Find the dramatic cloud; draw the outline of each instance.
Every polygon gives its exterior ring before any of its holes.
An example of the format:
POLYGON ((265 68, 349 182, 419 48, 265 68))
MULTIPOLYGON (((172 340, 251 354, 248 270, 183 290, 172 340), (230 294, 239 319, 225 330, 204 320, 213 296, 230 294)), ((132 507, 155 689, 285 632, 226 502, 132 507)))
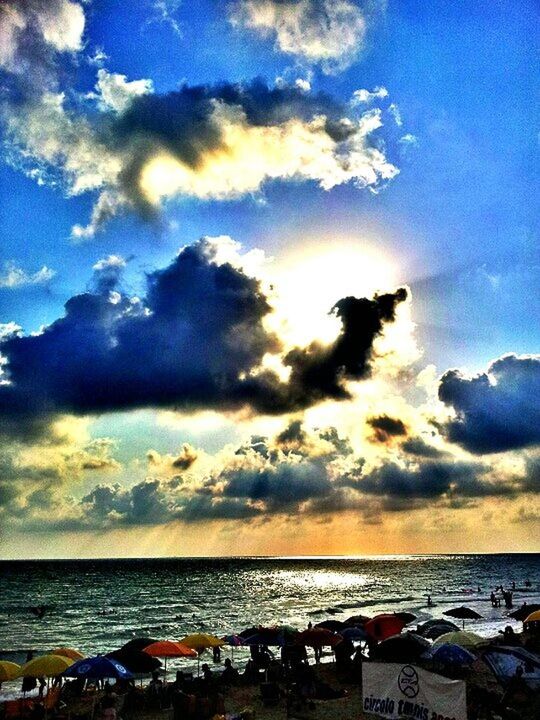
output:
POLYGON ((455 410, 456 418, 447 422, 443 429, 449 441, 459 444, 474 453, 494 453, 526 447, 540 443, 540 355, 518 356, 511 354, 502 357, 491 363, 486 372, 471 378, 463 375, 457 370, 449 370, 441 377, 438 398, 455 410))
POLYGON ((98 193, 89 224, 73 226, 73 239, 89 239, 122 209, 135 208, 146 217, 155 217, 165 199, 180 196, 212 200, 234 199, 260 190, 268 180, 313 181, 326 190, 348 182, 375 190, 394 177, 399 171, 388 159, 384 145, 377 132, 383 124, 383 112, 377 108, 360 111, 356 102, 340 105, 326 95, 312 93, 297 85, 269 87, 261 81, 231 85, 185 87, 166 94, 155 94, 150 79, 133 80, 99 67, 94 91, 80 95, 67 86, 65 67, 73 53, 81 48, 84 19, 82 5, 64 0, 51 1, 27 0, 21 3, 8 3, 0 9, 0 31, 6 42, 0 60, 4 76, 1 112, 6 136, 5 159, 39 183, 61 187, 70 196, 92 191, 98 193))
POLYGON ((407 427, 400 419, 394 418, 387 415, 379 415, 381 416, 372 417, 367 419, 367 423, 372 427, 374 432, 373 435, 375 441, 381 443, 388 443, 392 438, 407 435, 407 427))
POLYGON ((35 523, 34 529, 39 529, 41 523, 45 527, 70 513, 77 503, 69 496, 69 492, 83 476, 97 475, 103 477, 119 471, 121 467, 112 454, 116 446, 110 438, 99 438, 89 441, 84 430, 74 427, 57 427, 45 444, 37 445, 4 443, 0 452, 0 524, 4 527, 6 522, 21 523, 25 526, 26 522, 35 523))
POLYGON ((234 26, 247 28, 257 32, 264 37, 274 37, 277 49, 284 53, 293 55, 309 63, 319 63, 325 73, 334 73, 344 69, 354 62, 363 49, 368 19, 365 12, 353 0, 235 0, 230 7, 230 20, 234 26))
POLYGON ((144 300, 122 294, 118 277, 125 260, 113 255, 95 265, 93 290, 73 297, 65 304, 65 315, 38 333, 26 337, 16 332, 2 337, 0 348, 4 360, 3 375, 7 381, 0 385, 0 412, 4 432, 22 433, 26 431, 38 433, 53 414, 70 413, 80 415, 143 407, 163 407, 180 410, 210 408, 224 410, 248 407, 258 412, 277 414, 304 408, 327 399, 342 400, 351 397, 346 383, 370 376, 374 341, 395 318, 396 307, 408 297, 405 288, 369 299, 349 297, 339 300, 332 309, 343 325, 334 342, 325 345, 316 341, 307 347, 282 348, 279 339, 265 328, 264 320, 272 310, 259 282, 228 262, 220 262, 220 250, 225 240, 207 238, 183 249, 170 266, 147 275, 148 290, 144 300), (262 364, 266 354, 280 355, 288 380, 262 364))
POLYGON ((0 288, 4 288, 15 289, 26 286, 46 284, 56 275, 55 271, 45 266, 34 273, 30 273, 19 267, 13 262, 7 262, 4 266, 4 270, 0 275, 0 288))
MULTIPOLYGON (((161 456, 153 450, 148 453, 149 470, 161 474, 129 484, 101 482, 75 500, 58 480, 58 471, 47 466, 22 469, 26 491, 12 481, 1 484, 2 474, 13 475, 13 461, 0 462, 0 493, 4 499, 4 518, 14 524, 21 523, 29 531, 48 529, 73 530, 166 524, 174 521, 197 522, 209 520, 262 519, 274 516, 320 517, 339 512, 356 513, 366 524, 381 523, 385 512, 397 513, 426 508, 465 509, 483 501, 502 499, 514 500, 539 491, 537 459, 533 459, 518 472, 509 472, 474 461, 461 461, 449 456, 445 459, 385 460, 373 468, 352 452, 347 439, 340 436, 334 427, 318 430, 308 429, 294 421, 275 437, 255 436, 239 447, 228 446, 212 458, 212 468, 194 470, 194 449, 185 445, 179 458, 181 466, 172 477, 174 455, 161 456), (169 474, 161 472, 167 463, 169 474)), ((109 445, 105 439, 87 446, 86 451, 95 460, 91 462, 82 454, 72 456, 77 467, 101 469, 100 459, 111 462, 109 445)))
POLYGON ((384 464, 358 479, 357 489, 364 493, 385 498, 385 509, 401 510, 429 501, 446 498, 449 502, 454 499, 508 496, 516 495, 520 488, 514 483, 504 480, 497 482, 490 477, 488 467, 478 463, 462 462, 453 459, 446 461, 442 460, 402 466, 392 462, 384 464))
POLYGON ((411 455, 423 458, 438 458, 442 457, 448 453, 428 443, 422 437, 410 437, 401 443, 402 450, 411 455))

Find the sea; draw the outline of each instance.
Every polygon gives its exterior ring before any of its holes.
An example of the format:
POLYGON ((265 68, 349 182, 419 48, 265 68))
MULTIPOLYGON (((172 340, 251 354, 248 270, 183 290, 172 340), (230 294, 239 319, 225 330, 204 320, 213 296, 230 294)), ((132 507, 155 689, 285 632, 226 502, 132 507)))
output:
MULTIPOLYGON (((466 621, 466 628, 487 637, 509 625, 520 631, 522 624, 508 617, 509 609, 492 607, 489 594, 498 587, 513 588, 513 608, 540 601, 540 554, 492 554, 488 555, 422 555, 369 557, 279 558, 275 557, 131 559, 114 560, 0 561, 0 658, 23 663, 29 649, 42 653, 61 646, 76 648, 87 656, 110 651, 137 637, 177 640, 192 632, 208 632, 220 636, 237 633, 250 626, 287 624, 301 629, 326 619, 343 620, 354 614, 373 615, 381 612, 410 611, 418 618, 410 627, 463 604, 482 614, 480 620, 466 621), (30 608, 46 606, 44 617, 35 617, 30 608), (434 605, 426 605, 429 594, 434 605)), ((189 660, 170 661, 169 667, 188 669, 189 660)), ((248 651, 238 647, 234 659, 241 664, 248 651)))

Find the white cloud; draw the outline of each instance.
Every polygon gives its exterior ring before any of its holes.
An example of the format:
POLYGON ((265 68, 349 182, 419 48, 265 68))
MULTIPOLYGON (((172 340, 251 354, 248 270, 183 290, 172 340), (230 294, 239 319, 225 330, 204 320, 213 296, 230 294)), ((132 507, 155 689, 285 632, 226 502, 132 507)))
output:
POLYGON ((85 26, 85 17, 83 8, 79 3, 68 0, 49 0, 45 2, 39 2, 35 0, 26 0, 17 2, 9 1, 0 5, 0 65, 10 71, 20 74, 27 72, 26 64, 17 62, 17 55, 22 37, 25 31, 30 28, 40 34, 44 43, 57 52, 76 52, 82 48, 82 38, 85 26))
POLYGON ((371 104, 374 100, 387 98, 389 94, 387 89, 384 87, 376 87, 371 91, 364 89, 359 89, 353 92, 353 104, 371 104))
POLYGON ((46 3, 40 3, 39 10, 36 14, 37 21, 46 42, 51 45, 58 51, 76 51, 82 48, 82 37, 85 25, 85 18, 84 11, 80 4, 66 0, 55 1, 46 3))
POLYGON ((108 257, 101 259, 94 264, 92 269, 96 271, 101 271, 111 267, 116 268, 122 268, 126 266, 126 261, 123 257, 116 255, 109 255, 108 257))
POLYGON ((369 144, 368 136, 382 125, 380 114, 372 112, 364 114, 356 122, 350 121, 352 133, 345 139, 338 142, 326 132, 326 116, 320 115, 307 122, 296 118, 279 125, 263 126, 250 125, 241 108, 215 103, 214 119, 222 134, 223 147, 208 153, 196 169, 164 152, 155 156, 146 166, 141 175, 140 185, 149 202, 156 205, 163 199, 177 194, 206 199, 227 199, 258 191, 264 182, 272 179, 313 180, 326 190, 351 181, 360 187, 375 187, 379 182, 391 179, 400 171, 386 159, 385 153, 369 144), (254 157, 259 158, 257 163, 252 162, 254 157))
POLYGON ((0 288, 16 289, 22 287, 34 285, 44 284, 48 282, 56 275, 56 271, 44 266, 39 270, 34 273, 28 273, 23 269, 16 266, 14 262, 7 262, 4 267, 4 271, 0 276, 0 288))
POLYGON ((128 81, 125 75, 114 73, 109 73, 106 69, 100 68, 97 74, 96 93, 90 93, 88 97, 96 99, 101 110, 105 111, 112 110, 119 114, 125 111, 134 98, 148 93, 153 91, 153 84, 151 80, 147 79, 128 81))
POLYGON ((181 4, 181 0, 152 0, 151 5, 153 13, 148 23, 160 22, 169 26, 177 35, 182 36, 182 29, 179 21, 175 16, 179 9, 181 4))
POLYGON ((290 0, 238 0, 231 5, 230 16, 231 23, 237 27, 244 27, 256 31, 264 37, 275 37, 276 48, 284 53, 294 55, 310 63, 320 63, 324 72, 331 73, 345 69, 354 61, 363 48, 367 23, 366 16, 358 6, 349 0, 298 0, 294 2, 290 0))

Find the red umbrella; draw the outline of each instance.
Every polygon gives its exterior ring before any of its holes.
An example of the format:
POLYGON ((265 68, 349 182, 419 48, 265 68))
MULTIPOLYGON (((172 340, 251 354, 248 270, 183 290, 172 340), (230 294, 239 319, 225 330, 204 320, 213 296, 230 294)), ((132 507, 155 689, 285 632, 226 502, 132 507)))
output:
POLYGON ((342 641, 342 636, 323 628, 315 627, 314 628, 305 630, 299 633, 295 640, 296 643, 307 646, 321 648, 319 647, 328 646, 333 647, 342 641))
POLYGON ((403 619, 394 614, 381 614, 375 616, 364 625, 364 629, 369 636, 378 641, 381 641, 394 635, 398 635, 406 624, 403 619))

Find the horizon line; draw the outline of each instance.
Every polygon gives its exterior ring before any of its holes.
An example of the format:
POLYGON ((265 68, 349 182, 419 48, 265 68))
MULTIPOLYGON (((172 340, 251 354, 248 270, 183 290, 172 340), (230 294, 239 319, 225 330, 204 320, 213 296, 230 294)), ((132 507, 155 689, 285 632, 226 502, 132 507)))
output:
POLYGON ((378 559, 387 560, 409 558, 421 558, 486 556, 509 555, 540 555, 540 551, 529 550, 517 551, 468 552, 427 553, 349 554, 317 555, 191 555, 149 556, 71 557, 48 557, 0 558, 0 563, 9 562, 86 562, 131 561, 136 560, 143 561, 198 560, 314 560, 371 560, 378 559))

